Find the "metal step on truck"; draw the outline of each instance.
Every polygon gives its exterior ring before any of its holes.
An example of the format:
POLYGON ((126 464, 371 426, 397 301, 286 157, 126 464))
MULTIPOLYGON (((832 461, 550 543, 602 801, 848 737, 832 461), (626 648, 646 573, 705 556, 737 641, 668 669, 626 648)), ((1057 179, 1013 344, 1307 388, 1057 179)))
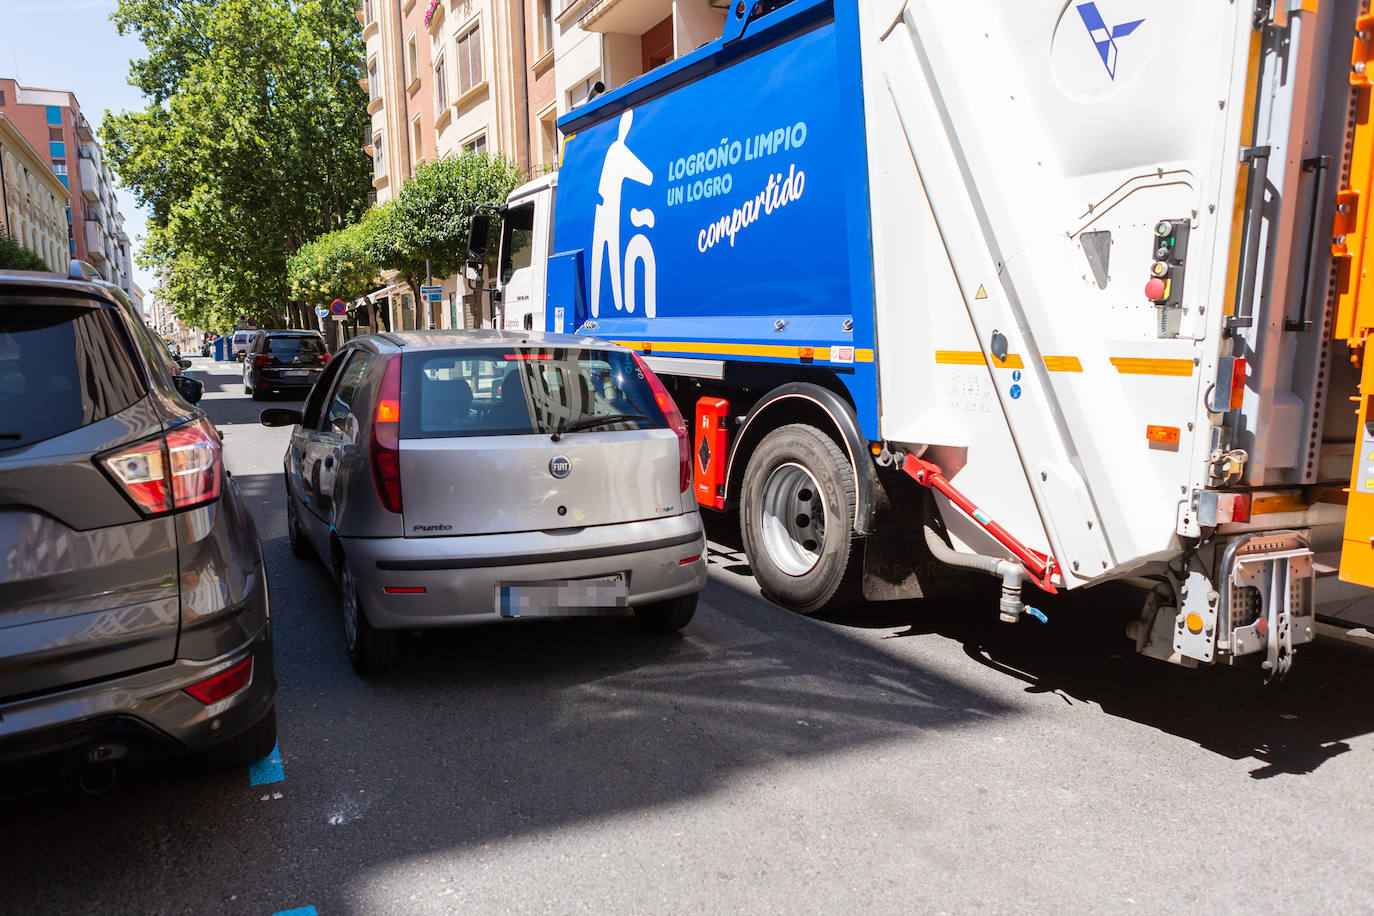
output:
MULTIPOLYGON (((561 171, 514 191, 503 211, 495 302, 501 323, 607 338, 642 352, 694 424, 695 494, 707 510, 738 509, 747 561, 768 598, 806 614, 854 601, 926 596, 950 587, 952 568, 1001 578, 996 611, 1009 622, 1033 611, 1027 597, 1115 581, 1141 587, 1141 614, 1129 629, 1141 653, 1182 664, 1245 663, 1277 679, 1329 614, 1356 621, 1374 605, 1374 365, 1363 353, 1374 318, 1374 243, 1368 242, 1374 150, 1370 112, 1374 27, 1367 0, 966 0, 752 0, 729 5, 721 38, 567 114, 561 171)), ((486 219, 475 227, 472 256, 485 253, 486 219)))

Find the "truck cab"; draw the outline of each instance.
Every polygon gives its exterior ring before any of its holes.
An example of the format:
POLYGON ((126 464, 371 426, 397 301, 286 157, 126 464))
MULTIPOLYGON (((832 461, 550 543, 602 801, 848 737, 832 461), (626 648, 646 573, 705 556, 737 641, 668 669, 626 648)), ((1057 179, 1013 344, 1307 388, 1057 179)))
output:
POLYGON ((499 247, 497 284, 493 293, 493 319, 496 327, 507 330, 531 330, 545 328, 545 301, 547 290, 547 262, 553 235, 553 220, 557 173, 550 173, 525 184, 512 192, 501 212, 501 233, 499 247))

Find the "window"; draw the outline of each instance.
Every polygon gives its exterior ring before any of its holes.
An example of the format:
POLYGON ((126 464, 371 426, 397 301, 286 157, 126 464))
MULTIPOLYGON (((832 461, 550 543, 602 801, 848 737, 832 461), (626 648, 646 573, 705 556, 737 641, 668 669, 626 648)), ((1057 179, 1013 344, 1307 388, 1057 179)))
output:
POLYGON ((65 147, 65 143, 57 141, 50 141, 49 145, 50 149, 50 158, 55 159, 66 159, 65 147))
POLYGON ((540 132, 541 164, 546 171, 551 171, 557 168, 559 159, 558 131, 556 121, 556 111, 552 111, 540 118, 540 132))
POLYGON ((64 176, 68 174, 66 162, 61 160, 54 160, 52 167, 54 174, 60 176, 64 176))
POLYGON ((553 27, 554 23, 553 6, 553 0, 538 0, 536 16, 537 16, 537 35, 539 43, 538 49, 542 55, 553 48, 553 27))
POLYGON ((442 53, 435 64, 434 69, 435 110, 436 114, 444 109, 448 104, 445 61, 442 53))
POLYGON ((501 265, 500 275, 502 284, 509 282, 515 271, 529 267, 532 261, 534 206, 532 203, 510 209, 502 221, 501 265))
POLYGON ((375 59, 369 65, 368 74, 369 102, 374 101, 379 97, 380 93, 378 82, 378 71, 375 59))
POLYGON ((416 354, 402 360, 401 438, 412 439, 547 433, 580 420, 607 417, 605 424, 580 424, 592 429, 619 430, 662 427, 664 421, 649 384, 630 353, 560 348, 506 348, 500 349, 472 349, 416 354))
POLYGON ((62 129, 59 127, 49 127, 49 137, 50 141, 62 141, 64 138, 62 129))
POLYGON ((487 144, 486 135, 483 134, 468 142, 463 145, 464 152, 483 153, 487 153, 487 144))
POLYGON ((413 142, 412 159, 417 162, 422 158, 423 152, 423 138, 420 118, 418 114, 412 121, 411 125, 413 142))
POLYGON ((411 82, 419 79, 418 47, 415 35, 412 33, 407 42, 407 53, 408 75, 411 82))
POLYGON ((587 101, 595 85, 600 79, 599 74, 594 74, 568 90, 567 96, 570 109, 578 107, 587 101))
POLYGON ((369 23, 374 20, 373 0, 363 0, 364 22, 369 23))
POLYGON ((363 425, 353 416, 352 408, 360 389, 369 360, 367 355, 356 350, 340 374, 338 383, 329 402, 323 425, 324 431, 349 438, 356 438, 356 434, 363 425))
POLYGON ((130 343, 111 312, 104 309, 40 306, 5 310, 0 316, 0 450, 12 449, 79 429, 124 410, 143 396, 143 389, 129 350, 130 343))
POLYGON ((464 95, 483 82, 483 62, 481 46, 480 27, 474 27, 456 40, 458 76, 458 96, 464 95))
POLYGON ((6 105, 6 100, 4 91, 0 91, 0 106, 6 105))
POLYGON ((379 132, 373 135, 374 169, 374 175, 379 176, 385 173, 385 156, 382 133, 379 132))
POLYGON ((61 126, 63 122, 62 115, 62 108, 55 106, 46 106, 46 123, 51 126, 61 126))

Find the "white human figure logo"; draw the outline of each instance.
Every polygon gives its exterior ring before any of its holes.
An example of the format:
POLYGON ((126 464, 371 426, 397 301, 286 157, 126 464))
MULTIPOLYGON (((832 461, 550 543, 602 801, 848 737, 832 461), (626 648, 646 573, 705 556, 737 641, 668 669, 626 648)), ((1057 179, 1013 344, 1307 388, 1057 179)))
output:
MULTIPOLYGON (((596 207, 593 229, 591 304, 592 316, 599 316, 602 267, 608 255, 613 299, 617 311, 625 308, 627 299, 630 313, 635 308, 633 263, 636 259, 644 261, 646 288, 646 314, 653 318, 656 302, 654 253, 648 239, 641 233, 633 237, 624 256, 627 269, 622 275, 622 251, 620 245, 621 197, 623 184, 627 179, 646 186, 653 184, 653 173, 629 148, 625 142, 633 121, 633 111, 627 111, 619 118, 618 139, 610 145, 604 161, 598 189, 601 202, 596 207)), ((651 210, 631 209, 631 223, 637 227, 653 228, 654 216, 651 210)))

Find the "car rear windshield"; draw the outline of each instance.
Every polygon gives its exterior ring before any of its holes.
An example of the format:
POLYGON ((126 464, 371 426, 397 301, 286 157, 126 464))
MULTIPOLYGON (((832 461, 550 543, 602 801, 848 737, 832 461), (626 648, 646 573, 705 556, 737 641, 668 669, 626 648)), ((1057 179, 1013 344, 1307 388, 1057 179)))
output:
POLYGON ((316 356, 324 353, 325 349, 323 342, 320 338, 313 336, 270 336, 266 338, 267 346, 267 351, 278 358, 289 360, 298 356, 316 356))
POLYGON ((541 433, 547 434, 589 418, 606 417, 606 423, 591 425, 597 430, 624 430, 664 427, 666 423, 645 377, 630 353, 576 348, 501 348, 415 352, 403 356, 401 428, 402 438, 428 438, 541 433))
POLYGON ((11 449, 66 433, 120 412, 142 398, 145 391, 128 349, 127 338, 108 310, 73 306, 12 303, 0 305, 0 450, 11 449))

